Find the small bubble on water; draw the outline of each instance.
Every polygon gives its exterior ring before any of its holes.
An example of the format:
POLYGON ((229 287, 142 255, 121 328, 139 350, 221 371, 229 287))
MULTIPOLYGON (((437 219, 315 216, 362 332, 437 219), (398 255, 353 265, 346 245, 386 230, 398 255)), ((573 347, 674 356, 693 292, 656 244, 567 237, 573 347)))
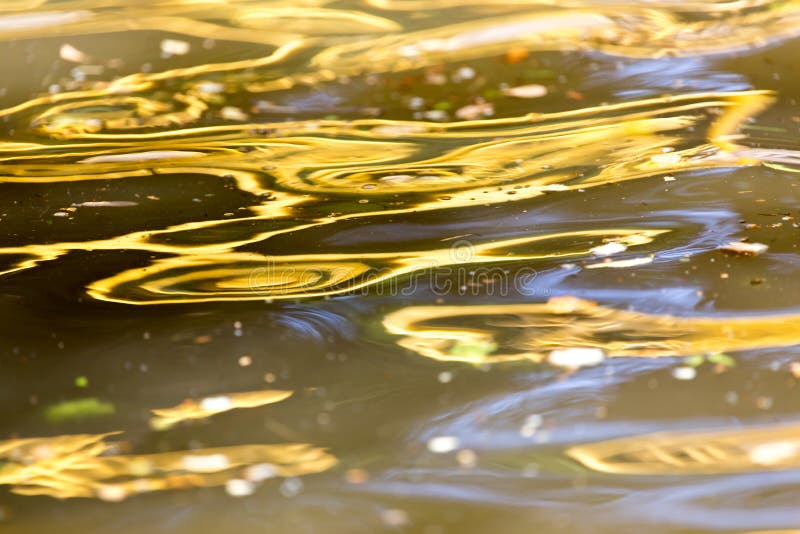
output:
POLYGON ((539 475, 540 469, 537 464, 529 464, 524 466, 522 470, 522 476, 528 478, 533 478, 539 475))
POLYGON ((385 526, 393 528, 397 528, 407 526, 410 522, 408 515, 405 511, 398 509, 388 509, 381 512, 381 519, 385 526))
POLYGON ((451 382, 453 378, 453 374, 450 372, 444 371, 446 372, 441 372, 439 373, 437 378, 440 383, 447 383, 451 382))
POLYGON ((477 455, 473 450, 469 449, 461 449, 456 455, 456 459, 460 466, 467 468, 471 468, 475 466, 477 462, 477 455))
POLYGON ((234 497, 245 497, 253 494, 255 490, 255 484, 248 480, 238 479, 231 479, 225 483, 225 489, 228 494, 234 497))
POLYGON ((280 493, 285 497, 289 498, 293 497, 297 495, 302 491, 303 487, 303 481, 296 477, 291 477, 284 480, 280 487, 280 493))
POLYGON ((260 482, 275 477, 278 473, 276 467, 271 464, 263 463, 250 466, 244 471, 244 475, 247 480, 254 482, 260 482))

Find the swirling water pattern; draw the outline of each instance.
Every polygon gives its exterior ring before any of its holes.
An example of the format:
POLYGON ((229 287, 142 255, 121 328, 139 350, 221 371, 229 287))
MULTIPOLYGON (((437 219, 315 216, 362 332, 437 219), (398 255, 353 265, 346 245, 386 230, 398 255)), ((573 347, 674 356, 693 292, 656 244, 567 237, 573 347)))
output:
POLYGON ((797 382, 800 378, 797 230, 798 120, 793 52, 800 34, 800 3, 759 0, 700 2, 389 0, 284 2, 280 0, 0 0, 0 73, 0 187, 4 187, 0 255, 4 432, 0 446, 0 524, 18 532, 80 532, 102 523, 120 532, 263 532, 423 532, 687 532, 789 531, 800 526, 797 382))

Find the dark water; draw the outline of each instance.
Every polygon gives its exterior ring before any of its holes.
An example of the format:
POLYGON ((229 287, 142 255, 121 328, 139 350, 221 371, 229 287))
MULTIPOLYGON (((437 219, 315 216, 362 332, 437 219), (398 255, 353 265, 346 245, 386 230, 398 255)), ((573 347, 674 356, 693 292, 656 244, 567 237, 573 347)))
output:
POLYGON ((798 244, 800 84, 795 68, 800 5, 794 2, 574 2, 557 8, 534 0, 510 3, 400 0, 352 2, 0 0, 1 183, 0 188, 0 377, 0 532, 77 532, 282 533, 751 532, 800 530, 800 297, 798 244))

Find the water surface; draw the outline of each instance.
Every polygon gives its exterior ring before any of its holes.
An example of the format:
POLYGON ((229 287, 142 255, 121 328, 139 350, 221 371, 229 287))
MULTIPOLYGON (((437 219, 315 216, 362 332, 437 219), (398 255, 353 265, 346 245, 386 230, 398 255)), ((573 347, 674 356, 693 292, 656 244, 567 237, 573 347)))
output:
POLYGON ((800 528, 800 320, 797 247, 799 83, 794 64, 800 24, 797 2, 537 1, 501 2, 388 0, 294 2, 238 0, 9 0, 0 2, 0 205, 0 365, 4 386, 0 390, 0 525, 6 532, 333 532, 788 532, 800 528))

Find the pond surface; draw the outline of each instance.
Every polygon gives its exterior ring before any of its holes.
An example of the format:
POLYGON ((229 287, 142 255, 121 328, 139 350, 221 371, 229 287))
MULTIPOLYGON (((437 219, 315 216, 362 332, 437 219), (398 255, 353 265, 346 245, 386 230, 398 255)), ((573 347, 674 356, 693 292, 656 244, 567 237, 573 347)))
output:
POLYGON ((237 0, 0 0, 0 274, 0 439, 0 531, 19 533, 298 533, 761 532, 800 529, 800 233, 798 59, 800 3, 789 1, 645 2, 520 0, 512 2, 386 0, 293 2, 237 0))

